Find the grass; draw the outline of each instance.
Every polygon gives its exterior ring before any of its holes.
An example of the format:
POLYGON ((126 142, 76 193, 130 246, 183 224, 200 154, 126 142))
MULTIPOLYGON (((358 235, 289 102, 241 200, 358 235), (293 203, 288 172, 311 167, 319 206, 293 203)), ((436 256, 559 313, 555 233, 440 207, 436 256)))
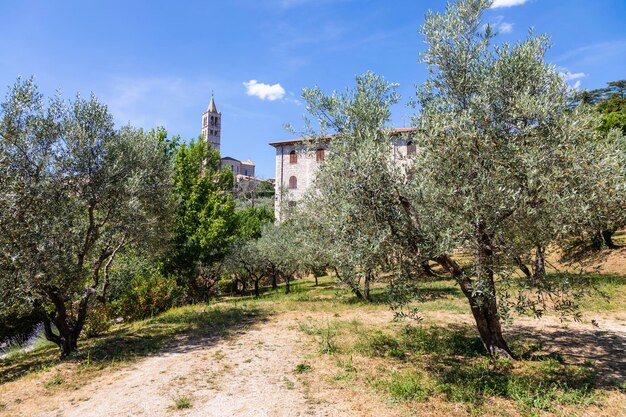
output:
MULTIPOLYGON (((232 331, 245 327, 265 317, 266 313, 258 309, 242 306, 220 306, 192 305, 173 309, 153 318, 117 326, 103 336, 81 340, 78 351, 67 362, 79 365, 78 369, 87 379, 89 372, 96 372, 111 366, 118 366, 152 354, 170 345, 181 344, 189 337, 199 337, 218 336, 217 340, 228 337, 232 331)), ((43 348, 17 356, 11 360, 0 361, 0 384, 23 377, 34 372, 46 371, 60 364, 58 347, 48 345, 43 348)))
POLYGON ((58 375, 57 375, 45 383, 45 386, 48 388, 55 386, 57 386, 62 384, 65 382, 62 376, 58 375))
POLYGON ((312 371, 312 367, 309 364, 305 363, 300 363, 294 368, 294 372, 298 374, 307 373, 311 372, 312 371))
POLYGON ((8 339, 5 345, 0 351, 4 356, 4 361, 13 361, 31 351, 36 350, 40 350, 48 347, 57 346, 45 338, 43 331, 43 326, 39 325, 34 328, 29 335, 18 335, 8 339))
MULTIPOLYGON (((400 323, 364 323, 357 320, 328 319, 318 322, 311 320, 300 322, 299 329, 315 340, 320 354, 333 356, 336 370, 329 379, 333 383, 355 386, 369 386, 383 398, 395 404, 419 404, 433 401, 437 404, 462 404, 476 414, 495 412, 502 402, 523 415, 536 415, 566 410, 576 415, 577 411, 601 404, 611 388, 605 386, 599 378, 596 364, 592 361, 576 364, 567 364, 562 355, 544 351, 542 342, 524 335, 509 335, 510 346, 520 361, 493 361, 487 355, 473 325, 450 323, 443 325, 408 325, 400 323), (329 339, 332 343, 333 349, 326 349, 329 339)), ((467 313, 466 300, 450 279, 427 282, 421 289, 419 310, 453 313, 467 313)), ((626 295, 626 283, 623 278, 603 275, 591 277, 610 301, 601 294, 593 293, 581 300, 586 311, 615 311, 613 305, 626 295)), ((336 317, 344 315, 353 309, 353 304, 344 302, 334 298, 334 309, 327 311, 336 317)))
MULTIPOLYGON (((559 409, 574 410, 601 403, 608 389, 625 390, 623 383, 617 382, 610 388, 601 387, 596 366, 592 361, 574 365, 565 363, 562 357, 544 351, 541 342, 521 335, 510 337, 510 346, 521 360, 513 362, 489 360, 474 327, 454 318, 468 315, 467 302, 454 281, 443 279, 424 282, 416 295, 422 301, 416 305, 420 311, 428 312, 440 325, 396 323, 370 319, 390 312, 384 301, 385 293, 381 285, 373 286, 374 303, 365 303, 337 285, 332 277, 322 277, 316 287, 311 279, 291 282, 292 293, 284 295, 284 286, 263 289, 261 296, 227 297, 212 306, 199 305, 176 308, 150 319, 115 326, 103 336, 80 340, 80 351, 68 361, 76 367, 48 377, 46 388, 68 389, 92 378, 94 374, 114 366, 121 366, 169 347, 183 345, 191 338, 212 336, 209 343, 217 343, 234 332, 272 315, 291 312, 299 318, 299 330, 315 341, 315 351, 306 356, 308 361, 315 361, 315 369, 307 362, 298 363, 293 370, 300 380, 314 380, 320 371, 327 376, 322 379, 361 392, 374 391, 378 396, 400 407, 426 407, 430 401, 436 406, 459 403, 472 410, 494 411, 493 399, 527 416, 559 409)), ((34 373, 59 370, 58 348, 45 344, 32 351, 0 361, 0 384, 34 373)), ((626 301, 626 281, 620 276, 594 275, 593 279, 610 301, 596 293, 579 301, 586 311, 609 312, 622 311, 626 301)), ((191 397, 181 396, 174 399, 176 409, 191 408, 191 397)), ((285 377, 282 382, 287 389, 295 389, 294 382, 285 377)), ((213 356, 217 362, 225 357, 221 350, 213 356)))
POLYGON ((434 398, 445 402, 465 404, 473 409, 480 409, 492 398, 499 398, 513 402, 518 409, 525 413, 532 413, 541 411, 552 412, 559 406, 583 407, 600 404, 603 396, 602 389, 598 386, 597 371, 594 364, 588 361, 581 365, 569 365, 540 350, 540 345, 522 339, 513 341, 512 345, 517 355, 528 358, 513 362, 506 360, 494 361, 488 357, 473 327, 468 325, 428 326, 385 326, 384 330, 373 326, 361 326, 357 328, 346 323, 333 322, 337 338, 351 339, 349 332, 353 332, 352 344, 341 349, 344 355, 350 354, 349 358, 336 361, 341 371, 332 378, 336 382, 355 381, 357 372, 353 364, 353 355, 364 358, 361 363, 380 363, 379 367, 371 366, 365 371, 367 384, 382 396, 394 403, 423 403, 434 398))
POLYGON ((192 402, 190 397, 186 395, 178 395, 174 400, 174 408, 180 410, 184 409, 188 409, 192 407, 192 402))
POLYGON ((283 381, 285 385, 285 389, 286 388, 289 390, 293 390, 295 387, 295 383, 286 377, 284 377, 283 381))
POLYGON ((626 303, 626 277, 622 276, 614 275, 588 274, 589 277, 596 288, 596 292, 589 296, 583 298, 580 302, 580 306, 583 311, 599 313, 600 312, 614 312, 623 310, 626 303))

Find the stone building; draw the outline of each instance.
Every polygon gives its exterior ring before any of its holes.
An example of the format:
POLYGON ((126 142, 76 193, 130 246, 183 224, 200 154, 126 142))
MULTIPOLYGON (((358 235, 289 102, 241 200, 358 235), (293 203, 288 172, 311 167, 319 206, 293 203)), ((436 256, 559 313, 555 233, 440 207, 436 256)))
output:
POLYGON ((202 116, 202 136, 204 140, 211 144, 211 147, 220 151, 221 133, 221 113, 217 111, 213 95, 212 97, 209 106, 202 116))
MULTIPOLYGON (((217 109, 213 95, 208 107, 202 116, 202 138, 210 144, 212 149, 220 151, 221 139, 221 120, 222 114, 217 109)), ((227 156, 220 159, 222 169, 228 165, 234 174, 236 182, 247 181, 255 178, 255 164, 250 160, 242 161, 232 157, 227 156)))
POLYGON ((240 176, 249 177, 255 177, 255 164, 251 160, 241 161, 231 157, 225 157, 221 159, 221 167, 229 166, 236 177, 240 176))
MULTIPOLYGON (((313 146, 308 138, 300 138, 269 143, 275 148, 276 157, 275 174, 275 217, 277 221, 282 221, 280 209, 286 205, 293 205, 297 203, 311 186, 315 178, 316 172, 325 159, 329 145, 335 135, 330 135, 323 138, 318 146, 313 146)), ((390 150, 393 159, 400 162, 417 151, 411 140, 411 133, 416 130, 412 128, 397 128, 392 130, 392 136, 390 140, 390 150)))

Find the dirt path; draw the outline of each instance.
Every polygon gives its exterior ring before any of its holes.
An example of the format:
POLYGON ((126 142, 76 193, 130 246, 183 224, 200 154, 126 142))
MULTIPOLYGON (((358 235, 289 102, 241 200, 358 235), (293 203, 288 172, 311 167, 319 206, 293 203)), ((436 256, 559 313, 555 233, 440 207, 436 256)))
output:
MULTIPOLYGON (((351 407, 338 401, 329 402, 312 396, 304 378, 293 372, 296 365, 305 361, 307 337, 297 329, 297 318, 287 314, 241 331, 235 337, 213 344, 206 340, 197 340, 193 343, 163 351, 157 356, 146 358, 128 367, 104 374, 76 390, 65 393, 34 395, 9 404, 0 414, 14 416, 51 416, 76 417, 99 416, 215 416, 352 416, 351 407), (191 408, 179 410, 174 407, 176 398, 187 397, 191 403, 191 408)), ((30 385, 43 385, 32 380, 23 382, 30 385)))
MULTIPOLYGON (((299 330, 299 324, 310 320, 316 322, 357 319, 374 322, 387 323, 391 317, 390 313, 365 314, 353 313, 331 316, 326 313, 306 313, 286 312, 239 329, 232 337, 185 340, 175 346, 121 368, 105 370, 89 382, 72 385, 71 378, 57 387, 45 387, 58 370, 34 374, 2 386, 0 416, 22 417, 39 416, 80 417, 103 416, 201 416, 205 417, 248 416, 395 416, 401 413, 370 393, 327 383, 329 369, 334 368, 332 358, 321 358, 316 354, 318 347, 314 340, 299 330), (309 374, 296 374, 293 369, 300 363, 309 363, 315 371, 309 374), (190 401, 191 408, 177 409, 174 402, 184 397, 190 401)), ((574 324, 563 327, 552 320, 538 321, 523 319, 515 326, 517 331, 536 334, 539 329, 548 348, 555 343, 566 347, 580 360, 593 357, 607 376, 624 376, 624 344, 626 329, 622 322, 607 321, 605 329, 593 331, 587 326, 574 324)), ((471 319, 462 315, 450 315, 440 312, 431 316, 432 321, 461 322, 471 319)))

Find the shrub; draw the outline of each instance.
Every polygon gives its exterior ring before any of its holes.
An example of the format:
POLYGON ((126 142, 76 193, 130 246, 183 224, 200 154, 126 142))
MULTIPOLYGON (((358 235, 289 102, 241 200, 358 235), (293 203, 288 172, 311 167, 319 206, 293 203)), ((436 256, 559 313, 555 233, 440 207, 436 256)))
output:
POLYGON ((87 338, 90 338, 98 336, 109 330, 111 326, 111 319, 109 315, 108 308, 105 304, 95 300, 91 300, 89 307, 89 310, 83 330, 87 338))
POLYGON ((114 302, 118 314, 130 319, 140 319, 153 316, 179 304, 179 301, 182 294, 182 289, 178 286, 175 278, 162 275, 155 267, 147 273, 142 271, 134 276, 131 280, 130 284, 120 298, 114 302))
POLYGON ((225 277, 221 277, 219 281, 218 282, 218 290, 220 294, 232 294, 236 291, 236 287, 237 283, 233 280, 229 278, 225 277))

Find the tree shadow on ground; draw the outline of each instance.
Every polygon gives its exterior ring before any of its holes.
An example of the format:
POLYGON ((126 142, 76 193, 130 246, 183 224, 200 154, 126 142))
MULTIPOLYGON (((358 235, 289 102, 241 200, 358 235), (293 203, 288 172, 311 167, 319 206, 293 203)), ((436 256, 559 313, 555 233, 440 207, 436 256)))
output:
POLYGON ((530 350, 525 353, 525 358, 533 360, 540 360, 546 358, 555 358, 564 363, 580 365, 585 364, 593 364, 598 373, 598 386, 609 386, 626 382, 626 336, 623 332, 598 329, 565 329, 555 326, 544 328, 540 330, 532 326, 516 325, 506 332, 511 337, 519 341, 538 341, 537 351, 530 350))
POLYGON ((402 361, 406 364, 403 371, 392 372, 382 381, 393 397, 400 400, 423 398, 438 392, 448 401, 480 407, 495 397, 507 398, 514 401, 523 409, 534 414, 537 410, 554 411, 555 404, 583 406, 599 403, 600 399, 595 389, 599 388, 598 364, 585 363, 573 364, 542 350, 540 343, 531 343, 519 334, 509 336, 510 346, 524 360, 514 361, 490 358, 484 348, 475 328, 466 324, 452 324, 445 326, 406 326, 394 334, 379 330, 362 334, 357 350, 370 356, 387 357, 402 361))
POLYGON ((451 299, 462 298, 463 295, 459 289, 455 287, 448 288, 417 288, 415 292, 415 296, 422 301, 431 301, 441 299, 451 299))
MULTIPOLYGON (((81 364, 104 367, 114 363, 127 362, 151 355, 167 353, 186 352, 204 348, 242 332, 252 325, 266 320, 266 313, 256 308, 226 307, 190 306, 173 310, 156 317, 138 322, 122 325, 102 336, 90 339, 80 339, 79 344, 79 351, 69 357, 66 361, 81 364)), ((29 373, 43 370, 60 363, 58 347, 50 347, 0 364, 0 383, 18 379, 29 373)))

